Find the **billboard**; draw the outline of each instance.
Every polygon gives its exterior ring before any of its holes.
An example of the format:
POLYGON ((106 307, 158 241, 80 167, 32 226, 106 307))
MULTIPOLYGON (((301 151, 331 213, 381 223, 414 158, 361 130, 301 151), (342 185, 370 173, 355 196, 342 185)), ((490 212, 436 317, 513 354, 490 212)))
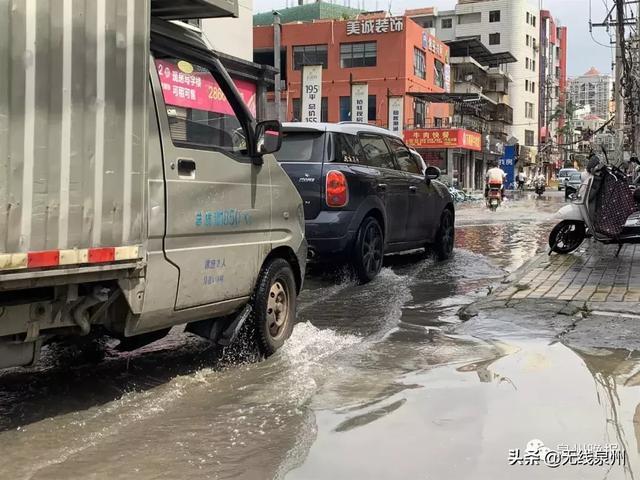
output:
POLYGON ((500 168, 507 174, 506 188, 512 187, 515 183, 515 166, 516 150, 516 146, 509 145, 504 147, 504 151, 503 155, 500 160, 500 168))
MULTIPOLYGON (((235 115, 233 110, 222 90, 209 72, 205 71, 197 71, 190 63, 183 61, 173 62, 161 60, 155 61, 163 92, 165 103, 169 105, 231 115, 235 115)), ((256 115, 256 84, 244 80, 232 79, 246 105, 254 116, 256 115)))
POLYGON ((322 65, 302 65, 302 89, 301 112, 301 121, 306 122, 311 122, 316 123, 321 121, 322 77, 322 65))
POLYGON ((351 90, 351 102, 352 120, 361 123, 368 123, 369 120, 368 115, 368 84, 353 84, 351 90))

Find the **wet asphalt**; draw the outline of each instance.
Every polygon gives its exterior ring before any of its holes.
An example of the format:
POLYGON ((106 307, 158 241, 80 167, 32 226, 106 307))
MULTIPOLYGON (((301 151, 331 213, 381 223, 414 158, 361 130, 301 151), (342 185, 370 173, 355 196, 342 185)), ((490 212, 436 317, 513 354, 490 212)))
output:
POLYGON ((363 287, 337 274, 316 273, 309 276, 298 304, 299 322, 285 348, 264 362, 250 363, 218 358, 207 343, 180 331, 143 349, 123 355, 106 345, 106 358, 95 363, 75 350, 50 349, 36 368, 7 370, 0 375, 0 479, 385 479, 635 478, 640 473, 640 343, 611 336, 616 325, 593 318, 588 331, 570 330, 572 318, 556 319, 544 308, 487 312, 464 323, 455 315, 460 307, 488 294, 493 286, 545 248, 553 212, 563 204, 563 196, 551 191, 539 200, 531 194, 518 195, 493 214, 479 202, 461 205, 457 212, 457 247, 453 258, 441 264, 418 253, 389 256, 379 277, 363 287), (545 466, 509 465, 509 449, 524 449, 535 438, 554 448, 559 445, 618 444, 627 456, 626 466, 545 466))

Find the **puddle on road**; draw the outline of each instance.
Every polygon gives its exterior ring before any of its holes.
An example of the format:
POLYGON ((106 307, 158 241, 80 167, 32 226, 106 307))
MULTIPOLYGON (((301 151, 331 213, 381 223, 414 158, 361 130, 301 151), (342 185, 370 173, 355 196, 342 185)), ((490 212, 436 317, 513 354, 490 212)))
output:
MULTIPOLYGON (((553 194, 549 198, 516 200, 494 214, 477 205, 460 207, 456 255, 443 264, 411 254, 389 256, 380 277, 364 287, 346 279, 309 278, 299 303, 300 323, 284 349, 264 363, 223 367, 211 361, 205 342, 177 335, 144 351, 110 358, 98 366, 55 363, 30 373, 20 369, 0 377, 0 451, 3 455, 0 477, 16 479, 153 478, 325 479, 488 478, 604 478, 604 470, 592 467, 529 467, 508 465, 508 449, 523 448, 535 437, 547 444, 617 443, 626 447, 634 474, 638 471, 640 356, 624 351, 599 349, 574 342, 569 346, 553 341, 558 326, 535 320, 475 319, 462 325, 456 315, 458 308, 487 293, 488 287, 524 263, 546 244, 550 215, 561 203, 553 194)), ((613 469, 607 478, 631 478, 631 470, 613 469)))

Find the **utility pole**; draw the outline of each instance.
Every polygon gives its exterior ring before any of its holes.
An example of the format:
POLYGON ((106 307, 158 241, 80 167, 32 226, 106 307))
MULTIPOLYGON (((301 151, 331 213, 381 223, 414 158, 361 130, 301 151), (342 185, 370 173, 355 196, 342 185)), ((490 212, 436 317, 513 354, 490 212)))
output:
POLYGON ((273 12, 274 22, 273 20, 274 33, 274 66, 276 70, 274 81, 275 81, 274 90, 274 103, 276 110, 276 119, 282 123, 281 93, 281 21, 279 12, 275 11, 273 12))
POLYGON ((625 121, 625 109, 623 93, 624 73, 624 52, 625 30, 624 0, 616 0, 615 9, 616 7, 616 52, 615 75, 615 120, 614 124, 617 137, 617 145, 618 163, 622 162, 624 155, 625 121))

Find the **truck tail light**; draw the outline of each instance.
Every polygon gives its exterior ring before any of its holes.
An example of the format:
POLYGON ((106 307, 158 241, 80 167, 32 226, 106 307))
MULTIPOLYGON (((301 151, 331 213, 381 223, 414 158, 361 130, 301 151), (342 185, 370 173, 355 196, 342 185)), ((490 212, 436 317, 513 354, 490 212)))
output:
POLYGON ((346 177, 341 171, 331 170, 326 174, 326 202, 329 207, 344 207, 348 202, 348 185, 346 177))

